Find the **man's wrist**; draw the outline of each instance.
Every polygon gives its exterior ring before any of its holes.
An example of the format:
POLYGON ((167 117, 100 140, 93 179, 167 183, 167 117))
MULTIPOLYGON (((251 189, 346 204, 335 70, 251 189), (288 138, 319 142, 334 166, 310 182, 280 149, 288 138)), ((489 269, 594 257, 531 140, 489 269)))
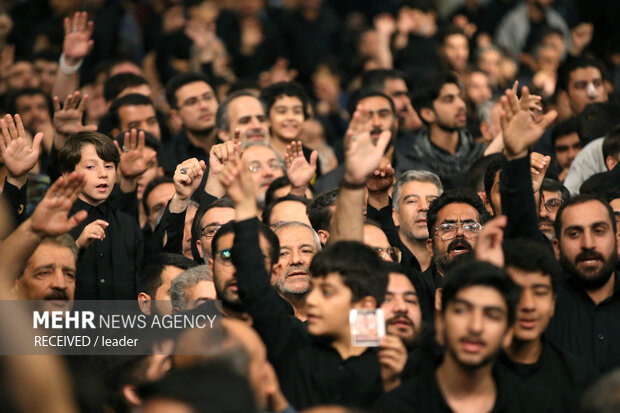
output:
POLYGON ((361 180, 357 179, 349 174, 346 171, 343 177, 340 182, 340 187, 348 189, 362 189, 365 187, 366 183, 365 179, 361 180))
POLYGON ((235 204, 235 209, 236 221, 241 221, 252 218, 256 217, 258 213, 258 210, 255 199, 251 200, 244 200, 235 204))
POLYGON ((137 184, 138 178, 129 178, 121 176, 119 180, 119 186, 121 190, 123 193, 127 193, 135 191, 137 187, 137 184))
POLYGON ((72 75, 78 72, 84 60, 80 58, 74 58, 67 56, 62 52, 59 62, 59 70, 63 73, 67 75, 72 75))
POLYGON ((526 149, 516 152, 511 151, 506 148, 504 152, 504 155, 508 161, 510 161, 522 158, 527 156, 528 154, 528 150, 526 149))

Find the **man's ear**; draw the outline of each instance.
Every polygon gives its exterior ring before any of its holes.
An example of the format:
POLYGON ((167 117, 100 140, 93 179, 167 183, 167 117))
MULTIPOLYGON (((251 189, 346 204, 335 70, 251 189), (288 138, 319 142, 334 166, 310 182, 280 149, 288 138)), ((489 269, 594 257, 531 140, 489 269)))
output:
POLYGON ((284 268, 283 263, 279 262, 275 264, 274 263, 271 274, 270 283, 273 286, 281 275, 282 275, 284 268))
POLYGON ((122 387, 122 394, 127 404, 133 408, 136 408, 142 405, 142 401, 138 395, 135 386, 127 384, 122 387))
POLYGON ((511 344, 514 336, 514 326, 510 326, 507 330, 504 337, 502 341, 502 344, 504 349, 508 348, 511 344))
POLYGON ((442 309, 442 288, 440 287, 441 288, 437 288, 435 292, 435 308, 436 312, 440 312, 442 309))
POLYGON ((444 311, 440 310, 435 312, 434 316, 435 322, 435 338, 438 344, 445 346, 444 337, 444 329, 445 327, 443 317, 443 312, 444 311))
POLYGON ((20 297, 20 285, 21 287, 20 279, 17 280, 16 279, 10 291, 11 296, 17 299, 18 298, 20 297))
POLYGON ((157 168, 156 177, 163 177, 165 173, 164 169, 162 169, 164 168, 160 166, 157 168))
POLYGON ((429 124, 434 123, 436 118, 435 113, 432 109, 428 108, 421 108, 419 112, 419 114, 422 120, 429 124))
POLYGON ((401 226, 400 225, 398 217, 399 214, 397 210, 393 208, 392 209, 392 218, 395 226, 397 227, 401 226))
POLYGON ((151 315, 152 313, 151 306, 152 302, 152 298, 147 294, 143 292, 142 292, 138 294, 138 301, 139 307, 142 313, 147 315, 151 315))
POLYGON ((204 255, 201 244, 201 240, 199 239, 198 238, 195 242, 196 247, 198 251, 200 257, 204 259, 204 255))
POLYGON ((430 258, 432 259, 434 256, 433 251, 433 247, 432 243, 433 241, 431 237, 429 237, 426 242, 426 248, 430 258))
POLYGON ((214 272, 213 270, 214 266, 214 262, 213 258, 209 258, 207 264, 212 275, 214 272))
POLYGON ((487 211, 491 216, 495 216, 495 214, 493 210, 493 206, 491 205, 490 198, 487 198, 486 196, 486 192, 484 192, 485 195, 484 200, 484 204, 485 208, 487 211))
POLYGON ((559 262, 560 256, 560 249, 559 242, 556 237, 552 242, 554 252, 556 260, 558 260, 559 262))
POLYGON ((612 156, 610 155, 606 157, 605 162, 606 165, 609 171, 613 170, 616 165, 618 164, 618 160, 617 160, 612 156))
MULTIPOLYGON (((116 128, 113 128, 111 133, 113 138, 114 138, 120 133, 120 129, 116 128)), ((122 142, 121 144, 121 150, 122 148, 122 142)))
POLYGON ((318 230, 317 234, 318 234, 320 241, 322 245, 326 245, 330 235, 328 230, 318 230))

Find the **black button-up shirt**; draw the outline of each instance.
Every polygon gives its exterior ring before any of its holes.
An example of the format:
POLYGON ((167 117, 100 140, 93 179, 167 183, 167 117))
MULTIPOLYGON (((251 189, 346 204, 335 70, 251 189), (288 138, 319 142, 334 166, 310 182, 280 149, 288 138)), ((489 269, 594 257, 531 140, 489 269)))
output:
POLYGON ((573 278, 569 277, 560 283, 557 298, 555 314, 550 323, 547 333, 548 338, 563 349, 589 360, 602 372, 606 372, 620 365, 620 280, 617 273, 615 276, 614 292, 611 296, 597 305, 593 302, 586 292, 573 278))
POLYGON ((240 297, 247 312, 252 316, 253 326, 262 338, 267 348, 268 358, 276 370, 284 395, 295 408, 299 410, 318 405, 335 404, 347 406, 368 407, 379 397, 383 390, 376 348, 369 348, 360 355, 343 360, 340 355, 327 340, 309 335, 304 324, 293 316, 289 306, 283 302, 269 283, 269 278, 264 267, 264 258, 258 244, 258 220, 254 218, 234 223, 235 235, 232 258, 235 267, 240 297))
POLYGON ((81 210, 85 210, 89 213, 87 219, 71 231, 70 235, 77 240, 85 227, 97 219, 105 220, 109 225, 105 230, 106 237, 102 240, 95 240, 85 249, 80 251, 77 263, 77 269, 75 299, 88 300, 98 299, 113 300, 136 300, 136 272, 141 267, 143 251, 143 241, 140 229, 134 218, 120 211, 114 210, 107 201, 97 206, 93 206, 83 201, 78 199, 71 209, 71 215, 81 210))

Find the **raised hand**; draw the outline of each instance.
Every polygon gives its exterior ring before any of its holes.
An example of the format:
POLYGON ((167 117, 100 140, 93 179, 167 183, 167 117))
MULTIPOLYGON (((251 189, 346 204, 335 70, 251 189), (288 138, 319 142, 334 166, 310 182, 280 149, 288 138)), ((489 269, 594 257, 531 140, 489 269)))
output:
POLYGON ((241 220, 253 217, 257 215, 256 194, 256 188, 248 169, 238 157, 235 156, 230 159, 219 177, 221 184, 226 190, 229 196, 234 201, 236 212, 236 219, 241 220))
POLYGON ((502 246, 504 232, 507 222, 507 217, 504 215, 500 215, 489 221, 485 224, 479 236, 475 250, 475 256, 477 260, 489 262, 503 269, 504 263, 504 256, 502 246))
POLYGON ((388 13, 382 13, 374 18, 373 24, 375 28, 379 34, 387 37, 391 36, 396 30, 396 22, 394 18, 388 13))
POLYGON ((389 391, 397 387, 400 385, 402 372, 406 364, 408 356, 406 348, 402 341, 399 337, 391 335, 386 335, 381 339, 380 348, 378 355, 380 366, 381 377, 383 382, 384 391, 389 391))
POLYGON ((310 162, 307 161, 303 153, 303 147, 301 141, 294 142, 293 142, 287 146, 287 150, 285 156, 285 162, 287 175, 293 188, 303 188, 304 192, 314 175, 316 171, 318 153, 317 151, 313 151, 310 158, 310 162))
POLYGON ((78 212, 71 217, 68 216, 71 208, 77 199, 84 185, 84 175, 74 172, 56 180, 48 189, 43 199, 41 200, 29 219, 31 230, 41 236, 55 236, 68 232, 84 220, 87 216, 87 212, 84 210, 78 212))
POLYGON ((531 96, 528 87, 522 87, 522 98, 519 100, 516 95, 516 83, 512 90, 507 90, 500 100, 502 107, 502 113, 500 117, 506 156, 509 160, 523 157, 527 155, 528 148, 538 140, 555 119, 558 113, 553 109, 544 115, 536 115, 535 110, 542 111, 539 102, 539 97, 531 96))
POLYGON ((176 193, 175 194, 176 197, 182 200, 188 200, 200 184, 206 167, 205 161, 199 161, 195 158, 190 159, 186 160, 177 166, 173 179, 176 193))
POLYGON ((217 197, 225 196, 225 189, 221 184, 219 177, 229 160, 234 157, 241 157, 242 147, 239 139, 240 133, 239 129, 234 130, 234 136, 232 141, 228 141, 221 144, 215 145, 211 148, 209 158, 209 171, 207 181, 205 185, 205 191, 210 194, 217 197))
MULTIPOLYGON (((89 95, 85 95, 81 100, 79 90, 73 93, 68 95, 64 102, 63 106, 61 109, 59 98, 54 95, 53 102, 54 110, 53 125, 57 133, 66 137, 82 131, 97 131, 97 125, 90 125, 84 126, 82 123, 83 114, 88 104, 89 95)), ((58 142, 62 147, 62 142, 58 142)))
POLYGON ((93 32, 94 24, 92 21, 88 21, 88 16, 87 12, 76 12, 72 18, 66 17, 64 20, 64 26, 65 36, 63 44, 63 53, 66 60, 69 65, 73 66, 78 64, 80 59, 82 59, 90 53, 94 45, 94 41, 91 38, 93 32))
POLYGON ((84 249, 88 247, 95 240, 102 240, 106 237, 105 230, 109 225, 109 223, 103 220, 95 220, 84 228, 82 232, 76 241, 76 244, 79 249, 84 249))
POLYGON ((154 158, 157 154, 146 155, 144 151, 145 143, 145 134, 143 130, 139 132, 135 129, 130 130, 132 131, 124 133, 124 139, 123 148, 121 149, 116 139, 114 142, 120 154, 119 170, 123 178, 132 179, 137 178, 148 169, 148 165, 154 158))
POLYGON ((395 182, 395 171, 391 164, 387 158, 382 158, 379 165, 367 179, 366 184, 369 193, 374 193, 383 192, 387 193, 390 188, 395 182))
POLYGON ((42 132, 37 133, 31 142, 25 131, 23 124, 19 115, 15 114, 14 121, 11 115, 7 114, 0 121, 0 126, 2 133, 0 140, 0 150, 7 168, 9 177, 20 182, 20 188, 25 182, 26 174, 35 166, 39 159, 41 143, 43 136, 42 132))
POLYGON ((551 156, 545 156, 541 154, 533 151, 530 155, 530 171, 532 176, 533 192, 537 194, 542 185, 546 172, 550 165, 551 160, 551 156))
POLYGON ((376 141, 371 135, 372 128, 370 115, 366 109, 362 107, 358 107, 354 114, 347 131, 345 135, 345 172, 344 177, 347 182, 355 184, 360 184, 366 181, 367 176, 373 172, 378 167, 391 138, 391 132, 387 131, 382 132, 376 141))

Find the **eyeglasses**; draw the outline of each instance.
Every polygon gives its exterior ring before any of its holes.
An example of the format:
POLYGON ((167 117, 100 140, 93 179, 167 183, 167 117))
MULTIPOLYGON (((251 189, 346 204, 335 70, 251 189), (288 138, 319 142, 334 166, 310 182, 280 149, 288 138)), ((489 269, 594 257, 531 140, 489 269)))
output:
POLYGON ((400 263, 402 257, 402 253, 399 248, 395 247, 384 248, 378 247, 373 247, 373 249, 379 256, 383 258, 384 254, 388 254, 394 262, 399 263, 400 263))
POLYGON ((464 237, 467 238, 475 238, 479 236, 479 234, 483 227, 481 224, 474 222, 467 222, 463 223, 443 223, 436 227, 434 231, 435 234, 439 234, 441 240, 446 241, 453 239, 456 235, 458 227, 462 228, 464 237))
POLYGON ((200 102, 200 101, 204 101, 207 102, 215 98, 211 92, 207 92, 203 94, 204 95, 191 97, 184 101, 181 105, 181 106, 190 107, 194 106, 200 102))
POLYGON ((216 252, 216 259, 222 264, 228 266, 232 265, 232 258, 231 249, 224 249, 216 252))
POLYGON ((202 228, 201 232, 202 236, 203 236, 207 238, 213 238, 217 232, 221 227, 221 225, 217 225, 213 224, 214 225, 208 225, 202 228))
POLYGON ((563 201, 559 199, 555 198, 547 200, 543 204, 544 208, 550 213, 553 213, 557 212, 560 207, 563 203, 563 201))
MULTIPOLYGON (((253 161, 248 164, 249 170, 253 173, 257 173, 262 170, 265 166, 262 162, 258 161, 253 161)), ((280 170, 284 169, 282 164, 279 160, 275 159, 272 159, 267 162, 266 166, 272 170, 280 170)))

